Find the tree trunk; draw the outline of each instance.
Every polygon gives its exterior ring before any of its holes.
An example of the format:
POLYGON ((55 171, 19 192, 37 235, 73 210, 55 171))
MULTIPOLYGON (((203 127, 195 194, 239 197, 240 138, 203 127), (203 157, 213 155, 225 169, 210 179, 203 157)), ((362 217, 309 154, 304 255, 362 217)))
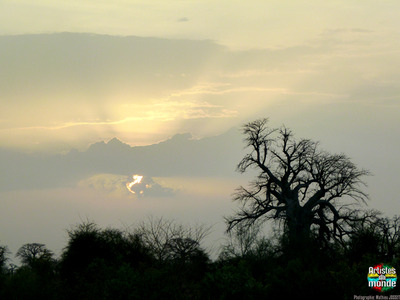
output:
POLYGON ((287 211, 287 227, 288 241, 291 246, 296 247, 304 247, 308 242, 310 237, 311 229, 312 217, 311 219, 310 214, 305 211, 304 207, 302 207, 297 203, 293 204, 295 205, 290 205, 287 211))

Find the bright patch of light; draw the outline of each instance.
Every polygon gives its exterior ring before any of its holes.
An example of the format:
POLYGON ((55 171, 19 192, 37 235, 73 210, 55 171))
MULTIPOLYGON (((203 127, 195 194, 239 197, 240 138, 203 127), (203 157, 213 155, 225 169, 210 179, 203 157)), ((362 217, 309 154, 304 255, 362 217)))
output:
MULTIPOLYGON (((126 184, 127 189, 131 192, 131 193, 136 194, 135 191, 133 191, 132 187, 136 184, 140 184, 143 177, 144 176, 137 175, 133 175, 133 181, 129 183, 126 184)), ((141 191, 141 194, 143 194, 143 191, 141 191)))

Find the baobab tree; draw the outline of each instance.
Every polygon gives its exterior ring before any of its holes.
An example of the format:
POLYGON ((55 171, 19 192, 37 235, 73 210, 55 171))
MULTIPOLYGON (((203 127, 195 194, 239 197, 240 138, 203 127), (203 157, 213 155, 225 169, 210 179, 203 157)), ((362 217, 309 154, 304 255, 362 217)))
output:
POLYGON ((246 145, 250 150, 237 166, 238 172, 245 172, 250 168, 254 168, 259 171, 255 180, 251 182, 248 188, 242 186, 237 189, 234 195, 234 200, 241 202, 241 208, 231 217, 227 218, 228 231, 238 224, 252 225, 257 221, 264 221, 268 219, 283 220, 290 241, 308 238, 312 233, 317 232, 320 238, 327 240, 332 238, 341 239, 349 232, 349 224, 358 218, 358 211, 351 208, 348 204, 364 202, 369 198, 362 190, 364 184, 362 177, 369 174, 368 170, 358 169, 345 154, 332 154, 319 149, 319 143, 308 139, 296 139, 291 130, 285 127, 277 128, 268 128, 268 119, 260 119, 244 125, 243 129, 246 145))

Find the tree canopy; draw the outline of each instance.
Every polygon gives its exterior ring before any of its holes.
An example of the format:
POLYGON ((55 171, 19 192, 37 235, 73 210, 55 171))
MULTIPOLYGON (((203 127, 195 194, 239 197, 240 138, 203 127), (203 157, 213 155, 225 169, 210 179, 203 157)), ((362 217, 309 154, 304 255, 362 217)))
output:
POLYGON ((344 154, 332 154, 319 148, 319 143, 308 139, 296 139, 292 131, 284 126, 280 128, 269 128, 267 119, 261 119, 243 125, 246 145, 250 150, 237 166, 238 172, 245 172, 250 168, 254 168, 259 171, 255 180, 251 182, 248 188, 242 186, 237 189, 233 199, 242 203, 242 207, 233 216, 227 219, 229 230, 240 223, 250 225, 257 221, 269 219, 283 220, 289 236, 293 238, 309 236, 313 229, 318 229, 319 236, 327 241, 332 238, 341 239, 349 232, 349 224, 358 217, 358 211, 350 208, 349 204, 356 202, 364 202, 369 197, 361 190, 365 184, 362 178, 370 173, 366 170, 360 169, 344 154), (354 200, 347 203, 339 202, 343 198, 354 200))
POLYGON ((48 250, 44 244, 36 243, 27 243, 20 247, 17 253, 16 252, 16 257, 20 258, 23 264, 31 266, 36 262, 39 261, 49 261, 52 259, 53 255, 52 251, 48 250))

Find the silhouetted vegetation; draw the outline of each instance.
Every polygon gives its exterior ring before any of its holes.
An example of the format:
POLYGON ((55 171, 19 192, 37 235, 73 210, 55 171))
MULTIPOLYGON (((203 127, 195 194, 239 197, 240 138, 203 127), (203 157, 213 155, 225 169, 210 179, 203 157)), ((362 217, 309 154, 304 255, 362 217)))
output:
MULTIPOLYGON (((108 228, 102 229, 90 222, 79 224, 68 231, 68 242, 59 258, 55 258, 52 252, 42 244, 25 244, 18 251, 16 257, 20 258, 21 264, 18 268, 7 263, 11 254, 5 246, 1 247, 0 299, 258 299, 268 297, 272 299, 287 299, 291 297, 313 299, 353 299, 353 295, 367 295, 374 292, 367 286, 366 275, 370 266, 382 262, 397 266, 400 248, 398 239, 400 220, 397 216, 391 219, 375 215, 373 222, 360 222, 345 243, 332 242, 328 245, 313 237, 303 244, 303 249, 294 248, 286 234, 276 234, 268 238, 262 235, 261 227, 238 226, 229 233, 217 259, 211 260, 208 253, 201 245, 202 239, 195 241, 194 236, 162 239, 165 249, 164 255, 160 255, 160 247, 149 244, 144 231, 144 223, 131 231, 108 228)), ((163 225, 183 229, 184 227, 159 218, 151 223, 160 230, 163 225)), ((192 228, 184 232, 197 231, 192 228)))
MULTIPOLYGON (((30 243, 21 246, 15 255, 21 262, 19 267, 9 263, 11 254, 6 246, 0 246, 0 299, 232 299, 353 299, 355 295, 367 295, 375 293, 368 287, 367 278, 368 268, 379 263, 391 264, 397 268, 400 255, 400 217, 386 218, 376 211, 362 211, 356 207, 351 209, 338 199, 344 197, 351 200, 363 201, 368 197, 360 188, 363 184, 361 177, 369 172, 360 170, 344 155, 334 155, 318 149, 318 144, 309 140, 295 140, 288 128, 268 129, 266 120, 259 120, 243 126, 247 144, 252 150, 237 167, 243 172, 253 166, 261 172, 249 188, 239 187, 234 198, 242 202, 242 208, 232 217, 227 219, 228 229, 225 242, 220 248, 217 259, 212 260, 203 243, 211 228, 204 226, 186 227, 171 220, 150 218, 129 230, 98 227, 94 222, 84 222, 69 229, 67 244, 58 258, 44 244, 30 243), (271 236, 265 236, 266 219, 275 222, 275 230, 271 236)), ((388 293, 400 294, 396 288, 388 293)))

